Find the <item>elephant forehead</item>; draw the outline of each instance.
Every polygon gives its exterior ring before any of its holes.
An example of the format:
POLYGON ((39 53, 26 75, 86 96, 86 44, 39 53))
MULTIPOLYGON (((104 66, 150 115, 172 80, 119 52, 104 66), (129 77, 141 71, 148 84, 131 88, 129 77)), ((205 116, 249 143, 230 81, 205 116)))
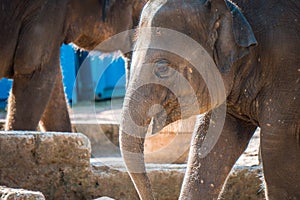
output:
POLYGON ((157 13, 168 1, 169 0, 159 0, 157 1, 149 1, 145 6, 141 15, 140 24, 143 27, 147 26, 151 26, 151 22, 153 18, 157 13))
POLYGON ((158 27, 162 27, 166 28, 173 27, 173 28, 180 27, 183 20, 182 16, 184 8, 183 10, 184 2, 183 5, 177 5, 178 3, 177 2, 179 1, 165 1, 164 3, 160 5, 156 5, 156 9, 152 9, 151 14, 147 16, 146 15, 143 22, 142 20, 142 26, 158 27), (176 25, 175 27, 173 26, 176 25))
POLYGON ((149 2, 143 11, 139 28, 154 27, 160 27, 169 29, 177 31, 185 34, 197 41, 201 38, 205 40, 206 36, 208 35, 207 32, 209 29, 211 16, 210 16, 209 12, 206 12, 206 8, 201 1, 195 0, 185 1, 187 0, 162 0, 160 1, 149 2))

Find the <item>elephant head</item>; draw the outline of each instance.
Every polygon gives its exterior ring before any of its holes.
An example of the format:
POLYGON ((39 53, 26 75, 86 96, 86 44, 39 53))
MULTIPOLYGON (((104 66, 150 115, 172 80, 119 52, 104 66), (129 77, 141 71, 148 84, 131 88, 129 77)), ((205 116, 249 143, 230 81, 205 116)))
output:
POLYGON ((148 2, 143 10, 137 34, 137 39, 131 69, 131 78, 124 103, 120 133, 121 149, 126 166, 139 194, 141 199, 153 199, 149 180, 146 174, 145 169, 143 152, 144 138, 152 119, 154 132, 158 131, 168 124, 177 120, 209 111, 224 103, 231 89, 235 71, 240 67, 239 63, 242 59, 246 59, 247 55, 253 46, 257 43, 251 27, 245 17, 237 6, 228 0, 157 0, 148 2))

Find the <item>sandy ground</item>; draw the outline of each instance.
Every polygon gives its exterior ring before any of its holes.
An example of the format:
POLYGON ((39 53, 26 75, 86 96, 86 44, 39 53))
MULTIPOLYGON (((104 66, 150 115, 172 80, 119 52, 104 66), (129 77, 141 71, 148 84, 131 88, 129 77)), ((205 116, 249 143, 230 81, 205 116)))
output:
POLYGON ((90 102, 84 102, 73 105, 70 111, 71 120, 74 121, 81 122, 79 121, 89 122, 94 123, 92 122, 105 123, 111 123, 115 124, 115 123, 119 124, 121 117, 121 111, 123 103, 123 99, 119 98, 121 99, 115 99, 110 101, 90 102))

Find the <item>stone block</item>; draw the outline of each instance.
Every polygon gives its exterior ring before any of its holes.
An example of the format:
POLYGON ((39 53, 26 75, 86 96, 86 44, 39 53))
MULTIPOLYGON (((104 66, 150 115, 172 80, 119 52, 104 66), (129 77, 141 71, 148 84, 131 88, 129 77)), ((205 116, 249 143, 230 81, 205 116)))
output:
MULTIPOLYGON (((195 117, 192 117, 186 120, 180 120, 171 124, 163 129, 158 133, 153 135, 150 133, 147 134, 145 142, 145 159, 146 163, 167 163, 165 164, 175 163, 177 164, 186 163, 188 155, 190 142, 195 121, 195 117)), ((90 139, 91 143, 92 153, 92 157, 96 158, 99 157, 109 157, 120 156, 119 143, 119 124, 115 123, 116 124, 102 122, 100 123, 94 122, 90 122, 74 121, 72 124, 74 132, 79 132, 84 134, 90 139)))
MULTIPOLYGON (((132 183, 120 158, 97 158, 92 160, 93 171, 98 178, 100 186, 100 190, 96 191, 98 196, 108 196, 122 200, 137 200, 139 199, 132 183)), ((256 200, 264 200, 264 191, 262 185, 262 171, 260 166, 235 166, 230 175, 224 188, 224 192, 222 194, 223 200, 243 200, 247 199, 256 200)), ((156 199, 165 200, 176 200, 178 199, 186 167, 186 164, 147 164, 147 173, 150 179, 153 189, 154 194, 156 199)))
POLYGON ((92 182, 92 177, 91 168, 89 160, 90 156, 90 143, 87 137, 81 134, 73 133, 49 133, 27 132, 0 132, 0 185, 16 188, 22 188, 37 191, 41 191, 47 199, 81 199, 87 197, 86 199, 92 199, 91 195, 90 186, 92 182))
MULTIPOLYGON (((63 200, 84 199, 89 200, 104 196, 122 200, 138 200, 137 194, 124 165, 121 158, 104 158, 90 159, 90 143, 87 137, 81 134, 73 133, 49 133, 27 132, 0 132, 0 185, 4 185, 12 188, 23 188, 28 190, 39 191, 43 193, 47 200, 65 199, 63 200)), ((153 191, 156 198, 162 200, 167 200, 178 199, 179 194, 186 167, 186 164, 147 164, 147 171, 153 186, 153 191)), ((260 169, 256 170, 251 166, 241 169, 236 167, 225 188, 224 199, 260 199, 264 195, 261 191, 260 169)))
POLYGON ((101 197, 93 200, 115 200, 109 197, 101 197))
MULTIPOLYGON (((139 199, 137 194, 124 165, 121 158, 97 158, 92 160, 93 172, 97 175, 100 185, 99 196, 108 196, 116 199, 125 200, 137 200, 139 199)), ((147 164, 147 172, 151 181, 153 187, 153 191, 156 198, 162 200, 167 200, 178 199, 180 189, 185 171, 186 165, 164 164, 147 164)))
POLYGON ((263 177, 262 172, 261 166, 246 167, 236 166, 232 171, 230 175, 224 188, 224 190, 222 194, 222 199, 227 200, 264 200, 265 198, 264 188, 262 178, 263 177))
POLYGON ((99 123, 86 123, 78 122, 74 121, 72 125, 74 132, 78 132, 82 133, 88 137, 91 143, 91 147, 92 151, 91 150, 92 157, 109 157, 120 156, 119 143, 119 125, 117 124, 107 123, 103 122, 98 124, 99 123))
POLYGON ((45 200, 45 199, 44 195, 40 192, 32 191, 21 189, 15 189, 2 186, 0 186, 0 200, 45 200))

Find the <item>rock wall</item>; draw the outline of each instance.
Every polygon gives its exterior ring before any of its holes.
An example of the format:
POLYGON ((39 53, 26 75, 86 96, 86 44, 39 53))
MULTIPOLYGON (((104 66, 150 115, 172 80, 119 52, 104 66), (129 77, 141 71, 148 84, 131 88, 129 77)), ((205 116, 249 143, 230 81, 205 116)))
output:
MULTIPOLYGON (((47 200, 57 200, 62 199, 67 200, 94 199, 102 196, 106 196, 122 200, 138 200, 137 194, 132 183, 120 158, 112 158, 107 162, 101 159, 90 159, 91 151, 90 143, 86 136, 78 133, 49 133, 27 132, 0 132, 0 185, 15 188, 23 188, 29 190, 38 191, 42 192, 47 200)), ((147 164, 148 173, 153 186, 153 190, 156 198, 162 200, 174 200, 178 198, 182 181, 185 172, 186 164, 181 164, 177 165, 171 164, 147 164)), ((261 190, 260 169, 254 170, 250 168, 242 169, 237 168, 229 179, 223 195, 225 199, 263 199, 263 191, 261 190)))
POLYGON ((30 191, 22 189, 14 189, 1 186, 0 187, 0 200, 45 200, 45 199, 44 195, 40 192, 30 191))
POLYGON ((90 155, 90 143, 86 136, 81 134, 51 133, 42 133, 44 134, 29 132, 22 133, 20 132, 12 132, 8 133, 0 132, 0 185, 11 187, 28 189, 42 192, 47 199, 92 199, 91 195, 92 193, 93 176, 91 172, 91 166, 89 161, 90 155))

